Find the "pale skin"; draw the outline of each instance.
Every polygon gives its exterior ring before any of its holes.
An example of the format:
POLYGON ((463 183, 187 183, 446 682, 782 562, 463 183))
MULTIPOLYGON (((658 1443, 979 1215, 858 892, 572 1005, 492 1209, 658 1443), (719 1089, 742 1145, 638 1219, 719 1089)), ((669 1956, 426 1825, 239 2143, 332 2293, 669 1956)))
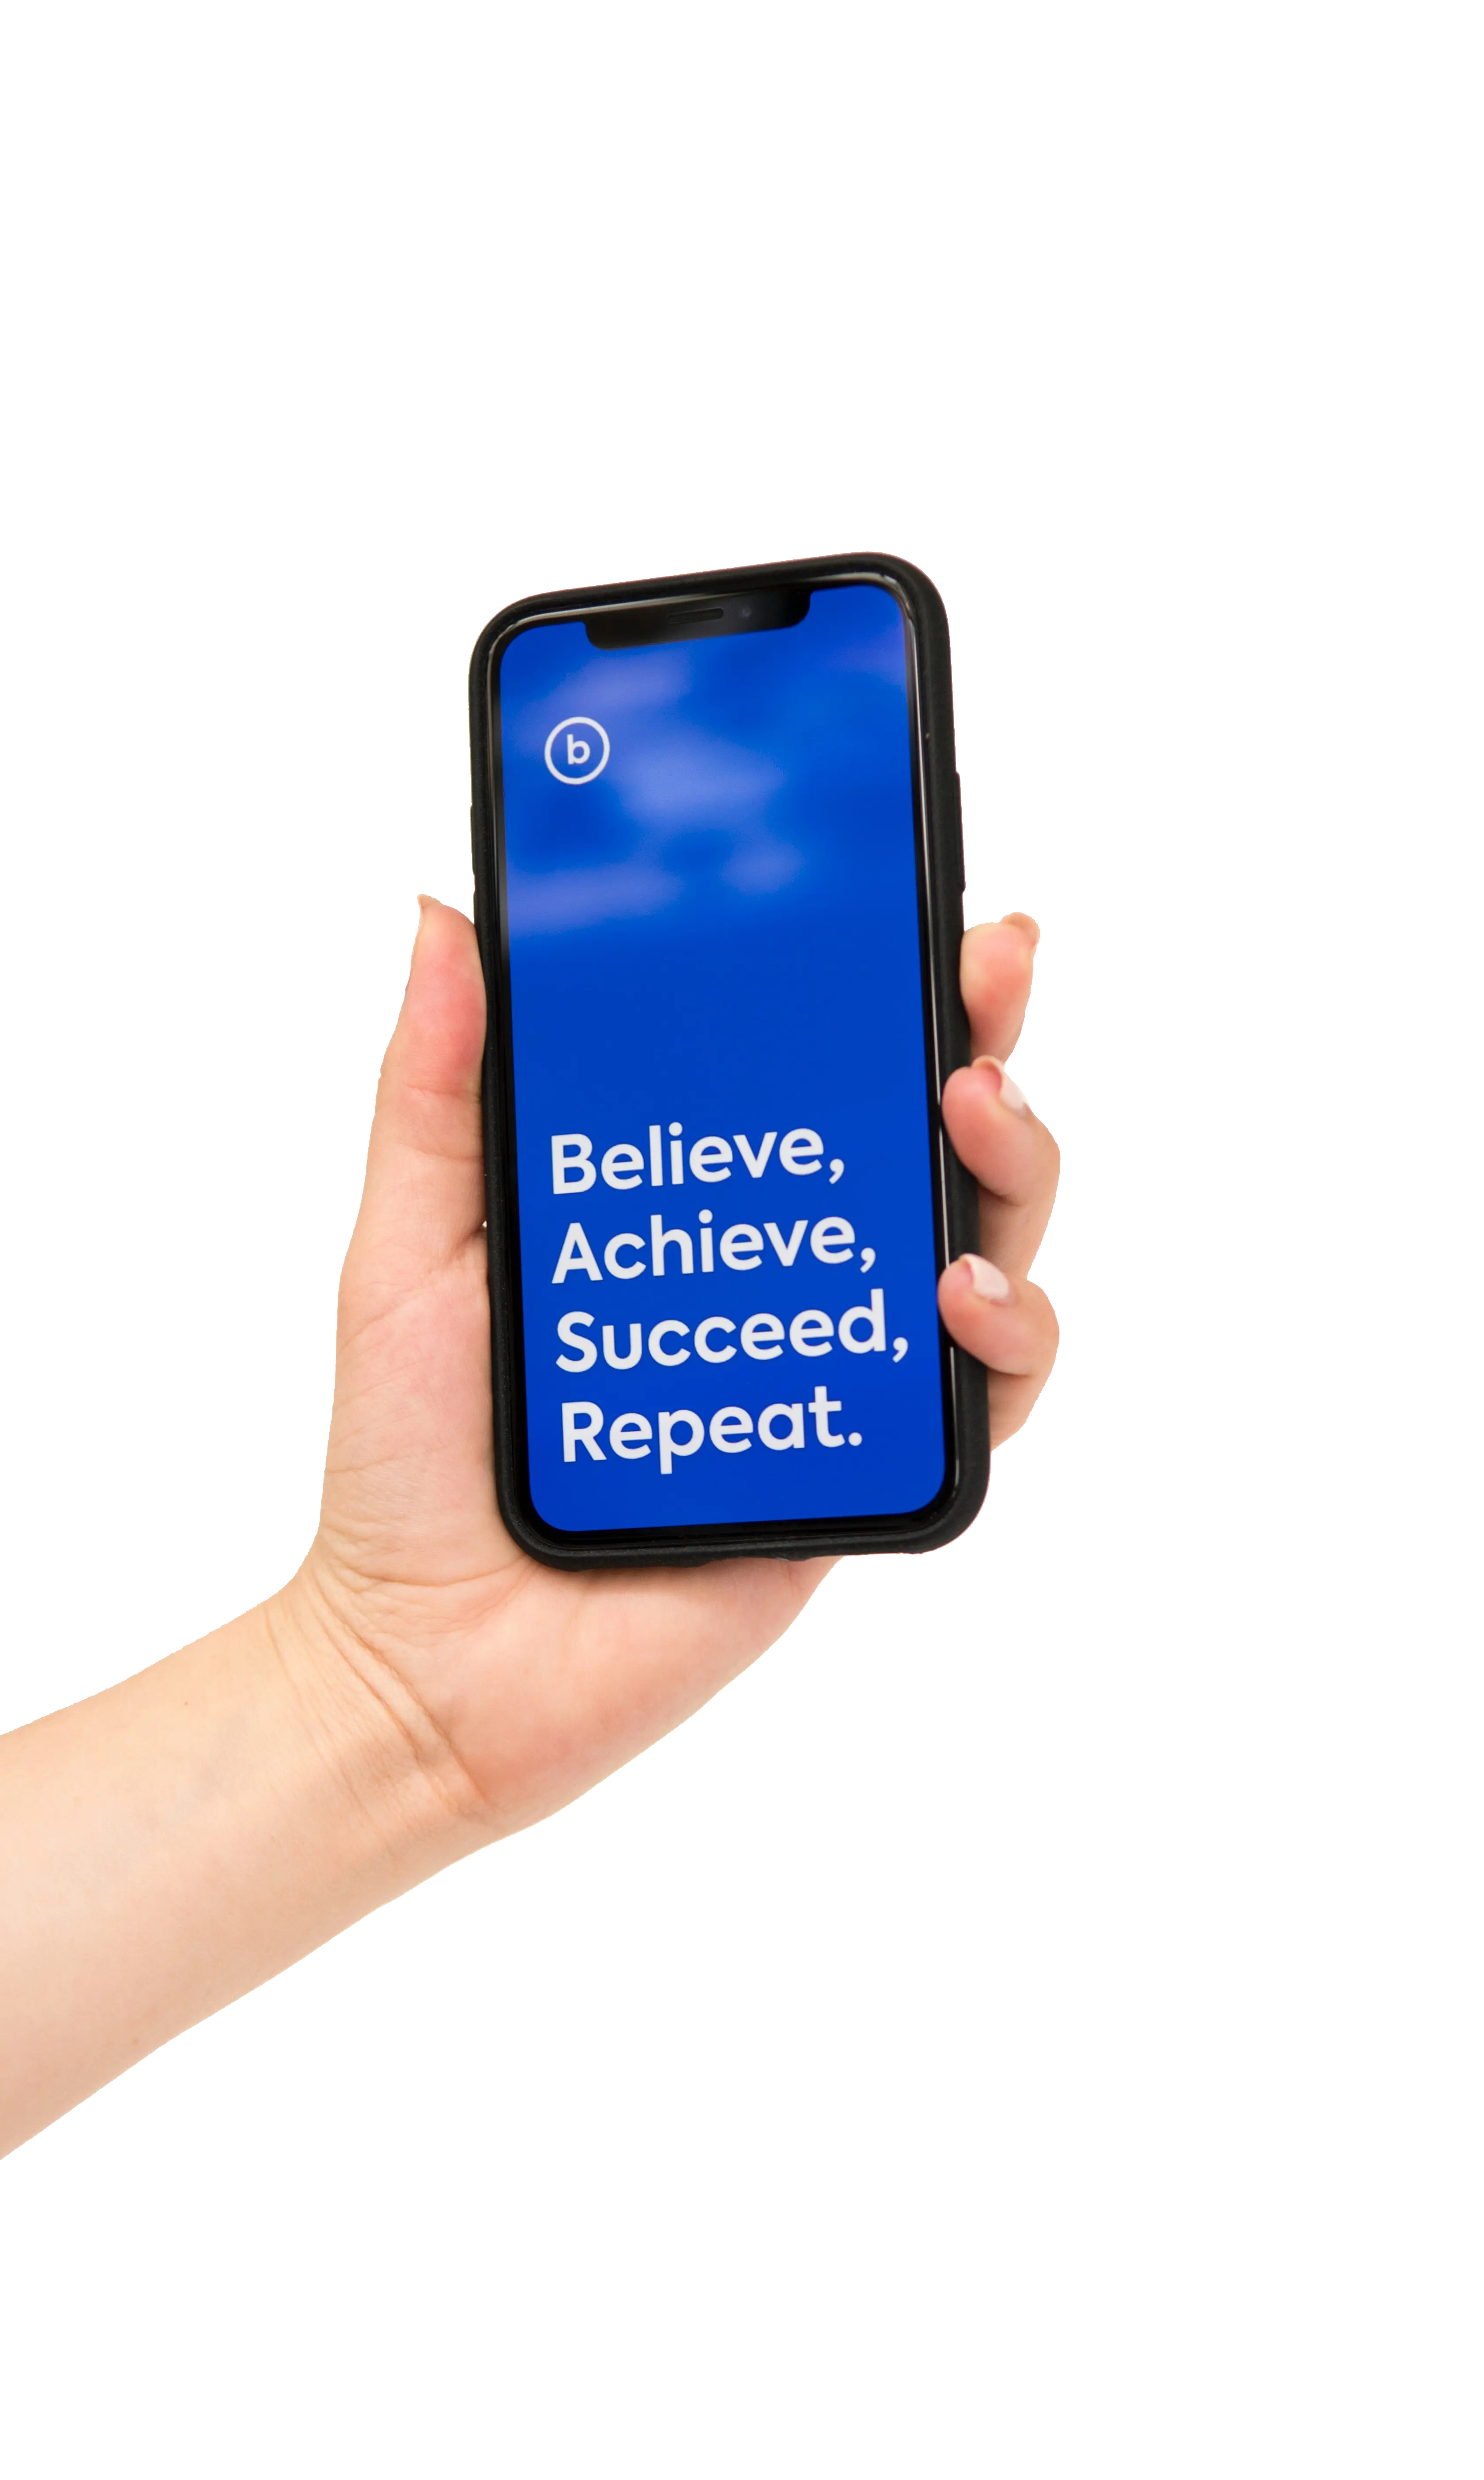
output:
MULTIPOLYGON (((0 1741, 0 2151, 22 2141, 158 2046, 454 1859, 556 1811, 688 1717, 785 1631, 832 1563, 742 1560, 684 1568, 561 1573, 529 1561, 501 1527, 494 1488, 478 1094, 485 994, 472 925, 457 911, 424 898, 407 990, 381 1074, 362 1203, 340 1286, 336 1389, 319 1530, 301 1569, 274 1598, 132 1679, 0 1741)), ((1058 1149, 1002 1067, 1018 1038, 1032 979, 1036 925, 1017 914, 966 934, 960 970, 976 1062, 948 1080, 942 1109, 952 1143, 980 1184, 981 1253, 949 1265, 938 1286, 947 1330, 986 1366, 993 1445, 1025 1422, 1056 1356, 1057 1327, 1046 1296, 1027 1279, 1056 1195, 1058 1149)))

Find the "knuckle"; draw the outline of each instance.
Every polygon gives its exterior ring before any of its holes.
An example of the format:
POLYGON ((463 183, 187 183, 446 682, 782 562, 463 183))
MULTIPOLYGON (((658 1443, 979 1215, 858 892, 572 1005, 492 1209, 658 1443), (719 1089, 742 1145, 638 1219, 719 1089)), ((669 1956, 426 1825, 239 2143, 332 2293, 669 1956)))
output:
POLYGON ((1040 1158, 1040 1176, 1054 1191, 1059 1181, 1062 1163, 1062 1150, 1056 1138, 1042 1123, 1037 1122, 1040 1158))
POLYGON ((1040 1339, 1046 1352, 1046 1364, 1048 1368, 1056 1356, 1060 1344, 1060 1325, 1054 1308, 1047 1294, 1037 1286, 1028 1285, 1027 1289, 1028 1301, 1033 1309, 1040 1339))

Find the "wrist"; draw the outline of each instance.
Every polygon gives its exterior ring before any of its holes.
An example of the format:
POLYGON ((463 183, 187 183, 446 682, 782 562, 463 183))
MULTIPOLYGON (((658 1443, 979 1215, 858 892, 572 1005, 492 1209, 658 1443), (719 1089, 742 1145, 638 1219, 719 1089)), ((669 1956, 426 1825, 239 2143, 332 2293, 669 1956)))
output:
POLYGON ((482 1797, 444 1735, 399 1675, 349 1622, 322 1583, 311 1557, 290 1583, 260 1609, 265 1640, 322 1770, 329 1802, 343 1809, 351 1832, 371 1837, 398 1879, 387 1893, 399 1892, 490 1840, 492 1829, 482 1797))

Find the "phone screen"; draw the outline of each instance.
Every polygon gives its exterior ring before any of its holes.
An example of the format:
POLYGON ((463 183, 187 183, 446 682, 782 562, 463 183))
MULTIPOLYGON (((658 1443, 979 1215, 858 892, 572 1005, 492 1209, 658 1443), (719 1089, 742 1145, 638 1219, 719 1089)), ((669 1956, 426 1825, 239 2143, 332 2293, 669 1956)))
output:
POLYGON ((577 1532, 908 1514, 932 1503, 945 1484, 945 1381, 935 1300, 936 1255, 908 624, 894 594, 872 582, 815 587, 795 624, 678 642, 596 648, 582 620, 530 624, 506 642, 498 667, 504 872, 529 1487, 536 1513, 552 1529, 577 1532))

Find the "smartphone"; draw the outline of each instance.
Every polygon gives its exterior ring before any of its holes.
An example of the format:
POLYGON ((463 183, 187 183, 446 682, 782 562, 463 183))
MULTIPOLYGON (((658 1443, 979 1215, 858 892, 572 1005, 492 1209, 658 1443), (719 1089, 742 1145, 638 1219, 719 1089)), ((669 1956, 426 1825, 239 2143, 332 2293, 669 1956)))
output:
POLYGON ((509 606, 480 634, 471 667, 475 915, 490 1002, 484 1101, 497 1490, 509 1532, 537 1559, 565 1568, 934 1548, 965 1529, 982 1502, 989 1472, 985 1374, 942 1331, 934 1299, 938 1271, 977 1239, 977 1197, 939 1123, 940 1087, 968 1052, 958 981, 963 867, 946 616, 931 581, 902 559, 871 554, 560 592, 509 606))

